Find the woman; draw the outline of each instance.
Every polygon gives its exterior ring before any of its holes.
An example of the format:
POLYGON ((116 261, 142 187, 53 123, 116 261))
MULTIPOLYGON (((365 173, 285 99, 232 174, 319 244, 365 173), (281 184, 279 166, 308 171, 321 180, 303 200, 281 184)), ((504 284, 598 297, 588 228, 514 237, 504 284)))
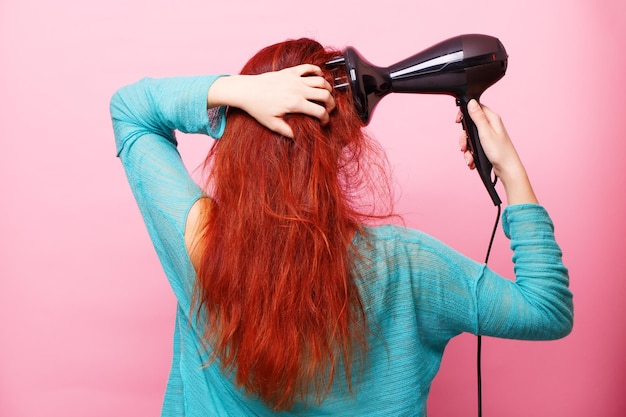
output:
MULTIPOLYGON (((518 339, 555 339, 569 334, 572 324, 572 297, 549 215, 537 202, 523 166, 498 116, 473 100, 469 113, 478 127, 483 147, 504 187, 509 205, 503 213, 503 226, 515 255, 516 281, 507 280, 421 232, 390 225, 371 226, 386 216, 363 203, 378 200, 370 193, 385 190, 384 156, 363 132, 348 91, 333 90, 335 74, 322 65, 337 54, 309 39, 280 43, 262 50, 243 67, 242 75, 146 79, 117 91, 110 103, 118 153, 160 259, 178 301, 173 363, 163 406, 164 416, 325 415, 425 415, 427 395, 448 340, 462 332, 518 339), (208 134, 217 139, 205 162, 210 176, 204 191, 191 180, 177 152, 174 130, 208 134)), ((460 142, 469 167, 474 165, 463 137, 460 142)))

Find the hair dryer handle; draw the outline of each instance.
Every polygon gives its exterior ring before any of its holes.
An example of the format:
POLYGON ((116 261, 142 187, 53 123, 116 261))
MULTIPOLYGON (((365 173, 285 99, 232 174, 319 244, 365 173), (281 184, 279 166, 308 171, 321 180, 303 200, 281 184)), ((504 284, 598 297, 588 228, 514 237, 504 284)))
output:
POLYGON ((477 128, 470 116, 467 108, 469 100, 461 99, 456 102, 461 107, 462 115, 462 125, 467 134, 467 144, 474 158, 474 163, 477 171, 495 206, 502 204, 495 187, 498 177, 492 176, 493 166, 486 156, 481 144, 477 128))

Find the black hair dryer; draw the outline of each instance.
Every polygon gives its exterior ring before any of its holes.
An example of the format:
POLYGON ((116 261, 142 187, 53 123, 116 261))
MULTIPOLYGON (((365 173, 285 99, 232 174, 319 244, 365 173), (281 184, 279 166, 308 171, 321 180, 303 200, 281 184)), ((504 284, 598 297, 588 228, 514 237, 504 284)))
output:
MULTIPOLYGON (((391 92, 408 93, 445 94, 454 96, 463 116, 462 122, 468 136, 468 146, 473 154, 476 168, 495 205, 499 205, 501 201, 495 189, 497 179, 493 173, 492 165, 485 155, 480 142, 477 129, 468 113, 467 104, 472 99, 478 100, 483 92, 502 77, 506 72, 508 56, 502 43, 496 38, 487 35, 467 34, 448 39, 393 65, 386 68, 374 66, 366 60, 352 47, 345 48, 343 55, 327 63, 329 67, 345 65, 348 80, 342 86, 350 85, 356 108, 362 120, 367 124, 375 107, 384 96, 391 92)), ((336 88, 342 87, 339 83, 336 88)))

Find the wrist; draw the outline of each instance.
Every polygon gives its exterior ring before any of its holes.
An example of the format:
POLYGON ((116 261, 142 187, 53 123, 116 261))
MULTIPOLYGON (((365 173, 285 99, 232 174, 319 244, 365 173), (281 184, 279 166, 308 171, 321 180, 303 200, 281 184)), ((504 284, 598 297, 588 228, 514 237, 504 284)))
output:
POLYGON ((498 176, 504 187, 507 199, 508 205, 525 204, 538 204, 538 201, 535 194, 525 169, 521 163, 515 166, 511 166, 504 170, 499 170, 498 176))
POLYGON ((207 94, 207 108, 210 108, 223 106, 240 107, 242 84, 247 76, 243 75, 231 75, 218 78, 212 85, 207 94))

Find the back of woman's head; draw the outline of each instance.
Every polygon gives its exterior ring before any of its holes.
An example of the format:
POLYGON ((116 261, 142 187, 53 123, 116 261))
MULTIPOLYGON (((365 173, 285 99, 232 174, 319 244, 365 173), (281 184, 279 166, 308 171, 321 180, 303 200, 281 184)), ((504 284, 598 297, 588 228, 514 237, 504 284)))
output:
MULTIPOLYGON (((363 210, 364 193, 385 180, 375 168, 383 166, 378 150, 362 131, 362 124, 354 110, 349 92, 334 90, 336 107, 325 126, 316 118, 298 114, 285 116, 295 135, 292 140, 266 129, 243 111, 233 108, 228 111, 226 131, 210 152, 206 164, 210 167, 209 188, 214 203, 207 215, 201 246, 203 253, 196 284, 195 298, 199 314, 206 320, 205 338, 214 356, 227 372, 234 372, 235 382, 276 409, 287 409, 297 400, 312 396, 320 400, 331 386, 338 363, 349 387, 353 364, 363 359, 367 336, 364 313, 353 270, 356 254, 351 244, 355 231, 359 231, 364 220, 374 214, 363 210)), ((242 74, 258 74, 308 63, 320 66, 331 85, 335 76, 346 76, 326 70, 323 64, 338 54, 336 50, 326 50, 316 41, 301 39, 282 43, 262 49, 243 67, 242 74)))

